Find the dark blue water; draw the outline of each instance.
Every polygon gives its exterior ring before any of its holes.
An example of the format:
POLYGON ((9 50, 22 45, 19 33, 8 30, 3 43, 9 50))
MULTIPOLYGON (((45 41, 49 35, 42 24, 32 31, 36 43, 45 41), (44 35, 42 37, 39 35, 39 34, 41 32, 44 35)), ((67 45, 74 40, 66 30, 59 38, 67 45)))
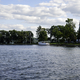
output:
POLYGON ((7 45, 9 46, 5 45, 1 45, 0 48, 0 80, 80 80, 80 48, 78 47, 64 47, 50 46, 46 46, 30 45, 7 45))

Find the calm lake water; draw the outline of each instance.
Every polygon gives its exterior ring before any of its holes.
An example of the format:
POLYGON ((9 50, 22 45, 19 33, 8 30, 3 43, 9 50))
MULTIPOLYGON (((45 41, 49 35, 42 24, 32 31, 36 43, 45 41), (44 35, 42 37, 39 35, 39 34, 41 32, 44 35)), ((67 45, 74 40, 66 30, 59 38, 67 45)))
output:
POLYGON ((30 45, 0 45, 0 80, 80 80, 80 47, 62 47, 58 46, 60 47, 54 46, 46 46, 30 45))

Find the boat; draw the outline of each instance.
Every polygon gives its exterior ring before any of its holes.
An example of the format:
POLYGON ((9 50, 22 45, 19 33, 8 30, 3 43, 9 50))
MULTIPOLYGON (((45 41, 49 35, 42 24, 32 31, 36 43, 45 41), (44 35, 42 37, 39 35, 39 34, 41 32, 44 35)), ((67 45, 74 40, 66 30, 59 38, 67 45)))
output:
POLYGON ((44 41, 40 41, 39 43, 38 41, 38 45, 45 46, 51 45, 49 43, 44 41))

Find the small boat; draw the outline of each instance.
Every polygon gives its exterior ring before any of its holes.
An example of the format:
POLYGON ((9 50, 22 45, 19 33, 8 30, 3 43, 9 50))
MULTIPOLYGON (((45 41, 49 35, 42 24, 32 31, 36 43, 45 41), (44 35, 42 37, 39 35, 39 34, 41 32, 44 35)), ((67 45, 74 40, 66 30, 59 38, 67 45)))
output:
POLYGON ((51 45, 49 43, 44 41, 40 41, 39 43, 38 41, 38 45, 44 46, 51 45))

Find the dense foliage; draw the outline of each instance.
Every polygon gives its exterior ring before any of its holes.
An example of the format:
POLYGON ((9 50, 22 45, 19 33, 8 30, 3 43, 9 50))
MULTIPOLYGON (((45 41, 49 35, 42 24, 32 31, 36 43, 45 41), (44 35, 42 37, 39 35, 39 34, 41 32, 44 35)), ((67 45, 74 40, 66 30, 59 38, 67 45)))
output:
MULTIPOLYGON (((76 27, 73 21, 73 19, 69 19, 69 18, 65 21, 66 23, 66 25, 65 26, 61 25, 54 26, 54 25, 50 27, 52 28, 46 29, 45 30, 50 36, 50 41, 53 42, 69 42, 67 43, 72 42, 76 42, 77 38, 79 43, 80 37, 80 27, 79 29, 76 33, 75 28, 76 27)), ((37 37, 39 40, 43 40, 45 38, 44 32, 41 37, 40 33, 41 35, 41 31, 43 31, 40 25, 39 28, 38 26, 36 33, 37 31, 37 37), (44 38, 43 37, 44 35, 44 38)), ((47 35, 46 34, 46 36, 47 36, 47 35)))
MULTIPOLYGON (((50 40, 52 42, 69 42, 67 43, 72 42, 77 42, 75 41, 80 42, 80 26, 77 32, 75 31, 75 27, 76 27, 73 21, 73 19, 69 19, 69 18, 65 21, 66 23, 66 25, 65 26, 61 25, 54 26, 54 25, 49 28, 46 29, 41 27, 41 26, 38 27, 36 31, 38 41, 45 41, 50 40), (47 36, 50 35, 49 37, 47 36)), ((21 31, 11 30, 7 31, 3 30, 0 30, 0 44, 31 44, 33 41, 33 33, 30 31, 21 31)))
POLYGON ((19 31, 13 30, 7 31, 1 30, 0 33, 0 44, 18 44, 22 43, 23 44, 32 43, 33 33, 30 31, 19 31))
POLYGON ((80 26, 77 32, 77 36, 78 42, 80 42, 80 26))
POLYGON ((41 31, 38 39, 40 41, 47 41, 47 35, 46 31, 41 31))
POLYGON ((44 27, 43 29, 40 25, 37 29, 36 33, 37 35, 38 41, 47 41, 48 40, 47 33, 44 27))
POLYGON ((75 24, 73 23, 73 19, 69 19, 69 17, 66 21, 66 25, 64 26, 60 25, 56 26, 52 25, 54 26, 50 26, 52 27, 50 28, 48 33, 50 34, 50 38, 52 41, 52 37, 54 37, 54 40, 57 42, 75 42, 77 38, 76 35, 75 28, 75 24))

